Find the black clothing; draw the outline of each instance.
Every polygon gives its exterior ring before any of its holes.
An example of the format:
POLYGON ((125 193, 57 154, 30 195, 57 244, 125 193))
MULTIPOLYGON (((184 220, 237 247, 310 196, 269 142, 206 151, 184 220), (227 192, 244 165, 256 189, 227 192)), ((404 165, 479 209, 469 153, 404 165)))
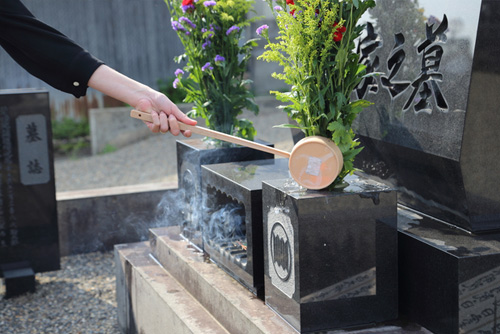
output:
POLYGON ((33 75, 44 81, 55 88, 78 97, 85 95, 89 79, 94 72, 103 62, 97 59, 70 39, 58 31, 36 19, 30 11, 18 0, 0 0, 0 44, 10 55, 13 59, 33 75))

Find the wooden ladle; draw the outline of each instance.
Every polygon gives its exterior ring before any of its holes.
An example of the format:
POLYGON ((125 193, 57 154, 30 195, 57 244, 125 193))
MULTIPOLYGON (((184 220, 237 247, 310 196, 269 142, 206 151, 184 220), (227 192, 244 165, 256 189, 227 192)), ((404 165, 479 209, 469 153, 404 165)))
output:
MULTIPOLYGON (((248 147, 289 159, 289 170, 292 177, 299 185, 308 189, 323 189, 330 185, 336 178, 342 169, 343 165, 343 157, 341 152, 337 145, 331 140, 320 136, 312 136, 306 137, 296 143, 291 152, 287 152, 251 141, 198 126, 193 126, 178 122, 180 130, 189 130, 193 133, 248 147)), ((137 119, 152 122, 152 117, 150 113, 135 110, 131 110, 130 116, 137 119)))

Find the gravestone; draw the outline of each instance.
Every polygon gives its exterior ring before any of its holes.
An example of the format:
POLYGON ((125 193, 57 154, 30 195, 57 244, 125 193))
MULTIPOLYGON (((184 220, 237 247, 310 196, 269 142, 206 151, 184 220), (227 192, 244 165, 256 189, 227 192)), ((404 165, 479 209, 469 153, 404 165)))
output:
POLYGON ((26 275, 18 273, 28 273, 27 276, 33 276, 35 272, 56 270, 60 268, 57 218, 56 204, 49 100, 47 91, 33 90, 5 90, 0 92, 0 255, 0 271, 6 280, 7 295, 13 295, 9 291, 10 283, 20 294, 23 289, 16 285, 14 281, 7 281, 16 278, 25 282, 32 282, 33 286, 25 286, 26 290, 33 290, 34 279, 26 279, 26 275))
POLYGON ((500 68, 496 59, 500 46, 500 2, 483 0, 445 0, 441 1, 379 0, 376 7, 366 15, 367 29, 359 44, 361 59, 370 72, 380 72, 377 76, 365 78, 356 89, 356 96, 375 103, 361 113, 355 123, 355 130, 364 148, 355 163, 357 167, 397 187, 400 207, 398 217, 400 313, 436 333, 495 333, 500 330, 497 319, 500 296, 500 283, 497 278, 500 255, 500 178, 500 151, 496 137, 500 114, 497 109, 500 104, 500 68))
POLYGON ((494 139, 500 119, 498 111, 500 82, 496 74, 500 68, 496 61, 499 3, 494 1, 429 1, 404 1, 380 0, 368 16, 368 32, 360 45, 360 51, 369 71, 382 72, 379 76, 365 79, 358 87, 356 94, 375 103, 360 114, 356 123, 356 131, 365 147, 356 164, 365 171, 391 181, 398 185, 400 203, 473 232, 479 232, 500 229, 500 192, 495 191, 500 185, 500 152, 494 139))

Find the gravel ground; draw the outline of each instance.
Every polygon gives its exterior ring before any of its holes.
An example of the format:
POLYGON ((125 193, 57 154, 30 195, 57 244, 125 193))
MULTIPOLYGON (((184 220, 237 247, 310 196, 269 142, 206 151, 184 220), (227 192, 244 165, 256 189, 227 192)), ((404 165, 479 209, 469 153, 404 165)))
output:
POLYGON ((61 258, 61 270, 36 274, 36 293, 29 293, 16 297, 8 299, 3 298, 5 291, 3 284, 0 288, 0 333, 18 334, 47 333, 54 334, 58 333, 71 334, 101 333, 118 334, 117 318, 115 294, 115 268, 112 251, 105 253, 92 253, 61 258))

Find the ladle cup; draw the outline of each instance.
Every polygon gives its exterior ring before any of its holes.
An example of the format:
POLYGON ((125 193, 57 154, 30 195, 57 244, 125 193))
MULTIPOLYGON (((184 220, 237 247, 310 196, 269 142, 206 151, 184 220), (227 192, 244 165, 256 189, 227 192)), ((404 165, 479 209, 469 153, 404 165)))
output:
MULTIPOLYGON (((331 184, 336 178, 342 169, 343 165, 343 157, 341 152, 337 145, 331 140, 327 138, 319 136, 312 136, 306 137, 296 143, 291 152, 288 152, 251 141, 209 129, 198 126, 193 126, 178 122, 180 130, 189 130, 193 133, 209 137, 244 146, 279 156, 289 159, 289 170, 292 177, 299 185, 305 188, 317 190, 325 188, 331 184)), ((152 122, 152 117, 150 113, 136 110, 132 110, 130 114, 131 117, 145 121, 152 122)))

